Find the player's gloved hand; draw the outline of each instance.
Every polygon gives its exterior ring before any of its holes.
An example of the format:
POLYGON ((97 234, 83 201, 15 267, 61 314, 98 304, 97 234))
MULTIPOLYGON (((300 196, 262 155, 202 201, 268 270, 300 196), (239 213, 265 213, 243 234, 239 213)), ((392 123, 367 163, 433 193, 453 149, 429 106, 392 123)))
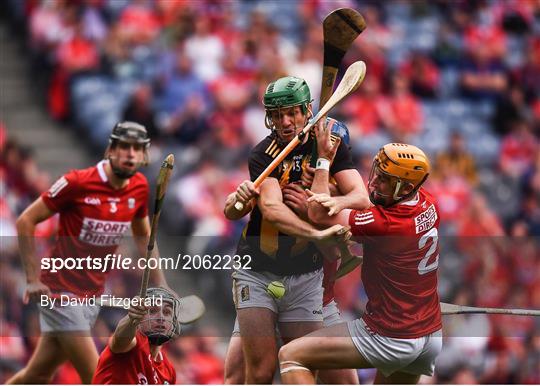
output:
POLYGON ((259 195, 259 189, 254 186, 253 182, 249 180, 245 180, 237 187, 236 194, 236 202, 240 202, 245 205, 253 198, 259 195))
POLYGON ((23 303, 27 305, 30 301, 36 303, 41 301, 41 295, 46 295, 49 297, 51 296, 51 292, 49 287, 43 283, 39 279, 37 280, 31 281, 27 283, 23 297, 23 303))
POLYGON ((308 208, 306 191, 302 188, 300 184, 296 183, 290 183, 285 186, 282 190, 283 198, 284 203, 290 208, 301 218, 307 222, 308 216, 308 208))
MULTIPOLYGON (((143 317, 147 314, 148 310, 148 307, 143 304, 135 304, 138 302, 133 301, 132 304, 128 310, 128 316, 131 321, 132 325, 136 325, 140 323, 143 317)), ((136 299, 140 299, 139 297, 135 297, 134 300, 136 299)))
POLYGON ((332 216, 338 213, 345 208, 341 205, 342 201, 337 197, 332 197, 325 193, 314 193, 308 189, 305 191, 308 196, 307 203, 315 201, 325 207, 328 211, 328 216, 332 216))
POLYGON ((302 172, 301 179, 302 186, 306 188, 310 188, 313 182, 315 170, 316 169, 308 165, 304 168, 302 172))
POLYGON ((327 244, 336 244, 345 243, 351 238, 352 234, 349 226, 345 226, 338 224, 331 227, 321 230, 317 231, 314 237, 315 240, 327 244))
POLYGON ((321 158, 325 158, 332 162, 333 161, 341 141, 341 137, 337 137, 334 142, 332 142, 331 131, 327 124, 327 120, 319 120, 315 128, 315 132, 317 141, 318 156, 321 158))

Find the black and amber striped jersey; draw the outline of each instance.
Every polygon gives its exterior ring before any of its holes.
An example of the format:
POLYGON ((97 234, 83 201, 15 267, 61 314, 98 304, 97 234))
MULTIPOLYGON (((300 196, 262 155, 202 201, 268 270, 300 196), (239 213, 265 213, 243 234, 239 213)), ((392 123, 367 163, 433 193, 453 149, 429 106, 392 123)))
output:
MULTIPOLYGON (((313 243, 306 240, 292 237, 281 232, 274 226, 263 218, 258 206, 255 206, 245 227, 239 242, 237 251, 239 255, 250 255, 252 259, 252 269, 259 271, 266 271, 281 275, 292 275, 310 272, 322 267, 322 257, 313 243)), ((310 136, 306 142, 297 146, 280 164, 270 175, 269 178, 276 178, 282 188, 289 183, 300 181, 303 170, 309 166, 312 150, 313 140, 310 136)), ((249 159, 250 180, 254 181, 281 151, 284 147, 276 139, 275 135, 269 135, 252 150, 249 159)), ((335 158, 330 169, 330 174, 333 175, 341 171, 354 168, 350 152, 347 146, 342 142, 339 147, 335 158)))

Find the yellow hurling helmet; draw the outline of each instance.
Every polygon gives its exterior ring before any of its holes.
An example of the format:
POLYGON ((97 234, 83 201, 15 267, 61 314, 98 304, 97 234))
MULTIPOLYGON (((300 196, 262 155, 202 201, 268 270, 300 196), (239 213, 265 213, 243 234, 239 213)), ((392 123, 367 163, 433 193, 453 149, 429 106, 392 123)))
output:
POLYGON ((408 182, 414 184, 414 190, 411 194, 416 192, 425 181, 430 173, 430 164, 428 159, 424 152, 416 146, 399 143, 391 143, 383 146, 376 155, 374 159, 372 174, 377 169, 387 175, 396 179, 396 183, 393 195, 393 199, 398 201, 404 198, 399 196, 398 194, 403 182, 408 182))

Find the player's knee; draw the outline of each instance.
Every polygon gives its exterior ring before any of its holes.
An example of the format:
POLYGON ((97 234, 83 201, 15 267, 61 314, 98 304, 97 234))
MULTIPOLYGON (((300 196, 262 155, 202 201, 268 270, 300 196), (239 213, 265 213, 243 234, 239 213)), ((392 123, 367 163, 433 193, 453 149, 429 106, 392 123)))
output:
POLYGON ((271 384, 274 376, 275 370, 272 366, 258 366, 250 371, 250 375, 247 383, 254 384, 271 384))
POLYGON ((291 345, 290 343, 284 346, 283 346, 278 355, 279 361, 280 370, 280 374, 283 376, 288 373, 295 372, 310 372, 311 370, 303 363, 298 360, 297 352, 294 344, 292 347, 286 347, 291 345))
POLYGON ((297 361, 301 359, 300 356, 301 352, 300 349, 300 345, 296 342, 298 341, 293 341, 281 347, 278 354, 279 362, 288 361, 297 361))
POLYGON ((244 384, 245 382, 244 370, 243 366, 240 368, 236 368, 233 370, 229 369, 225 371, 224 378, 224 384, 227 385, 240 384, 244 384))
POLYGON ((244 384, 245 382, 244 377, 240 377, 234 374, 235 375, 225 375, 224 380, 224 385, 231 385, 244 384))

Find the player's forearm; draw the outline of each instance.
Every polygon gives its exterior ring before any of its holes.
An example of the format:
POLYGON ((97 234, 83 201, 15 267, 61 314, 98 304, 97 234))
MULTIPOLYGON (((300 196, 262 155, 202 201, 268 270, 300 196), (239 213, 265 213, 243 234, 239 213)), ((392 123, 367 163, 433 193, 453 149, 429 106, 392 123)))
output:
POLYGON ((253 207, 253 200, 248 203, 249 204, 244 205, 242 210, 240 211, 235 208, 236 199, 235 198, 236 196, 234 192, 227 197, 227 199, 224 210, 224 214, 227 219, 235 221, 243 217, 251 211, 253 207))
POLYGON ((110 343, 110 347, 113 352, 118 353, 125 352, 132 348, 136 333, 137 329, 137 324, 133 323, 131 319, 126 314, 119 322, 113 335, 110 343))
MULTIPOLYGON (((321 169, 316 169, 315 174, 312 186, 312 192, 317 193, 324 193, 330 195, 330 192, 328 184, 329 178, 329 171, 321 169)), ((327 210, 324 206, 319 203, 315 201, 311 201, 308 205, 308 216, 310 220, 314 223, 318 224, 323 222, 329 217, 327 210)))
POLYGON ((38 265, 35 258, 35 243, 34 239, 35 225, 23 216, 20 216, 16 222, 16 226, 18 237, 19 252, 20 254, 22 263, 25 271, 27 283, 29 283, 38 280, 40 272, 38 265))
POLYGON ((330 196, 334 197, 343 195, 342 194, 340 190, 339 190, 337 186, 331 183, 328 184, 330 195, 330 196))
POLYGON ((369 208, 371 205, 369 198, 366 194, 364 189, 356 188, 344 195, 335 197, 336 201, 338 201, 339 207, 342 209, 348 208, 349 209, 363 210, 369 208))
POLYGON ((318 230, 312 225, 301 219, 288 207, 284 203, 277 200, 263 200, 259 199, 259 205, 263 218, 277 228, 281 232, 293 237, 308 238, 314 238, 317 234, 318 230))

